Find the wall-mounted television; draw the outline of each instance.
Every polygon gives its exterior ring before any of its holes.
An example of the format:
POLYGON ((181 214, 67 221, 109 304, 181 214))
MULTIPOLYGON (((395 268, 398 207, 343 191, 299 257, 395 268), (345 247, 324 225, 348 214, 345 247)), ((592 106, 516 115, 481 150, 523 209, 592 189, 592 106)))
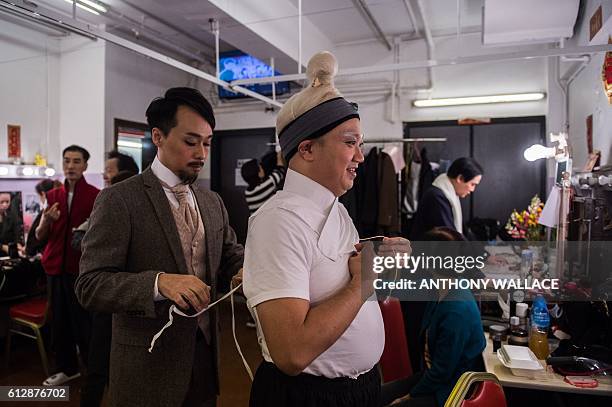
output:
MULTIPOLYGON (((221 53, 219 60, 219 71, 220 79, 229 82, 240 79, 246 79, 267 77, 272 76, 273 71, 271 67, 253 56, 248 55, 240 51, 231 51, 233 52, 221 53)), ((272 96, 272 83, 258 84, 244 86, 248 89, 263 95, 272 96)), ((238 98, 245 97, 245 95, 227 90, 219 85, 219 98, 238 98)), ((290 82, 276 82, 276 95, 281 95, 290 91, 290 82)), ((278 71, 274 75, 281 75, 278 71)))

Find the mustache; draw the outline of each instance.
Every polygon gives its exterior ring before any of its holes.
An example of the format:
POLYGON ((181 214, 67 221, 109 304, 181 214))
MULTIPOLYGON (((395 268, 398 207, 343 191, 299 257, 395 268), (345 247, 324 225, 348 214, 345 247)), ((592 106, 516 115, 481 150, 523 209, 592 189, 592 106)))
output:
POLYGON ((201 161, 192 161, 187 164, 190 166, 200 166, 200 167, 204 166, 205 162, 203 160, 201 161))

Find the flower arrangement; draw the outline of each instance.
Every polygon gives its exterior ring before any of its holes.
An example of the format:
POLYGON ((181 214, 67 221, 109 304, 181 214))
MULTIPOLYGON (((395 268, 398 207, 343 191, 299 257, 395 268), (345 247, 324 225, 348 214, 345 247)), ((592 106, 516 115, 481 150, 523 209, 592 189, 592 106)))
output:
POLYGON ((527 209, 520 212, 516 210, 513 211, 505 227, 507 231, 512 238, 530 241, 538 241, 542 239, 543 233, 543 229, 539 222, 539 220, 544 204, 537 194, 532 199, 527 209))

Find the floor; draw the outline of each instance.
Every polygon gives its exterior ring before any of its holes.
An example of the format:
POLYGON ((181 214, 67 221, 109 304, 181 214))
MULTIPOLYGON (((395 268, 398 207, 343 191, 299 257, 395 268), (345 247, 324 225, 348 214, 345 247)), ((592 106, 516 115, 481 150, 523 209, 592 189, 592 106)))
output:
MULTIPOLYGON (((248 406, 248 401, 250 389, 250 380, 235 347, 231 329, 231 310, 229 302, 225 302, 220 305, 221 323, 221 395, 218 401, 218 407, 235 407, 248 406)), ((26 338, 14 337, 10 365, 6 366, 4 354, 4 343, 0 339, 0 386, 13 385, 25 386, 30 385, 40 385, 45 377, 40 361, 35 342, 26 338)), ((505 389, 508 406, 513 407, 519 407, 528 405, 568 407, 608 407, 612 405, 609 398, 539 392, 517 389, 505 389)), ((236 328, 238 340, 244 355, 253 370, 257 368, 261 360, 260 351, 257 343, 255 330, 245 326, 248 317, 248 313, 244 304, 236 304, 236 328)), ((81 379, 77 379, 70 383, 70 402, 44 402, 28 403, 20 402, 12 403, 4 402, 0 405, 20 407, 30 405, 41 406, 58 406, 67 407, 79 406, 81 379)), ((109 406, 105 399, 103 406, 109 406)))
MULTIPOLYGON (((220 304, 221 324, 221 395, 217 402, 217 407, 228 407, 247 406, 251 382, 235 346, 231 328, 231 304, 227 301, 220 304)), ((10 362, 7 368, 4 352, 4 342, 0 341, 1 348, 0 357, 0 386, 12 385, 25 386, 40 385, 45 378, 35 342, 26 338, 14 336, 10 362)), ((245 326, 248 317, 248 313, 244 304, 236 304, 236 334, 243 353, 254 372, 261 360, 260 350, 257 342, 255 330, 245 326)), ((77 379, 70 383, 70 402, 36 402, 35 406, 60 406, 67 407, 79 406, 80 398, 80 389, 83 379, 77 379)), ((22 407, 27 404, 20 402, 10 403, 4 401, 1 406, 11 406, 22 407)), ((107 399, 102 405, 107 406, 107 399)))

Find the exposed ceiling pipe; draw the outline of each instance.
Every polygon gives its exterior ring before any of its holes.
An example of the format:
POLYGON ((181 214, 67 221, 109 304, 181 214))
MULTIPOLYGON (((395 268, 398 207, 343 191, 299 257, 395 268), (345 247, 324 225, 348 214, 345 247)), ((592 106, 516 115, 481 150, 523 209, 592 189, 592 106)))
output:
MULTIPOLYGON (((574 56, 570 56, 562 55, 560 58, 562 62, 586 62, 590 61, 590 57, 588 55, 574 56)), ((563 49, 564 47, 565 49, 565 39, 561 38, 559 42, 559 47, 563 49)))
POLYGON ((178 54, 195 62, 200 63, 211 64, 206 60, 202 59, 202 56, 193 53, 171 42, 165 41, 164 39, 154 35, 151 35, 146 32, 142 32, 133 28, 129 28, 123 25, 119 25, 113 28, 116 32, 121 33, 127 36, 131 36, 136 37, 137 40, 141 39, 145 40, 151 44, 159 47, 160 49, 178 54))
MULTIPOLYGON (((602 44, 561 49, 556 48, 520 51, 505 53, 459 57, 453 58, 397 63, 399 64, 376 65, 363 67, 340 69, 336 77, 385 72, 391 72, 397 70, 403 70, 416 69, 439 66, 445 66, 478 63, 498 62, 525 59, 543 58, 555 56, 578 54, 594 54, 612 51, 612 44, 602 44)), ((288 75, 279 75, 272 77, 246 79, 236 80, 231 82, 232 85, 248 85, 258 83, 266 83, 286 81, 296 81, 306 79, 304 74, 292 74, 288 75)))
POLYGON ((561 67, 560 69, 561 56, 555 58, 556 60, 556 81, 563 94, 564 98, 564 131, 567 133, 569 125, 569 121, 567 109, 567 90, 561 79, 561 67))
POLYGON ((97 28, 92 25, 82 23, 63 16, 50 10, 42 9, 35 4, 28 1, 18 0, 11 0, 11 3, 4 0, 0 0, 0 8, 9 8, 21 14, 36 18, 40 18, 52 25, 77 33, 83 32, 86 37, 93 38, 99 38, 122 47, 126 48, 150 58, 158 61, 225 88, 251 97, 274 106, 282 107, 282 103, 280 103, 250 90, 237 85, 234 85, 219 79, 208 73, 195 68, 189 65, 163 54, 104 31, 97 28))
POLYGON ((302 0, 298 0, 298 74, 302 74, 302 0))
POLYGON ((388 50, 392 50, 392 46, 374 17, 371 12, 365 1, 366 0, 353 0, 354 5, 358 8, 379 39, 384 43, 388 50))
POLYGON ((457 0, 457 19, 456 34, 457 46, 459 52, 460 44, 461 22, 461 0, 457 0))
POLYGON ((557 74, 557 82, 562 91, 564 98, 564 131, 569 134, 569 121, 570 99, 570 85, 586 67, 590 63, 591 59, 591 55, 585 55, 581 58, 586 58, 580 60, 581 62, 569 75, 567 79, 561 78, 560 60, 562 60, 562 56, 558 57, 556 62, 557 74))
POLYGON ((212 47, 202 41, 201 38, 198 38, 191 33, 171 23, 166 20, 159 17, 151 13, 145 9, 137 5, 130 1, 126 0, 118 0, 127 5, 135 10, 151 19, 155 20, 163 24, 177 32, 194 41, 198 43, 201 47, 207 49, 208 53, 212 53, 213 51, 212 47))
POLYGON ((408 12, 413 29, 413 31, 416 35, 420 35, 420 33, 414 11, 410 2, 410 0, 403 0, 404 5, 408 12))
MULTIPOLYGON (((435 61, 435 45, 430 29, 428 21, 425 14, 422 0, 417 0, 417 5, 421 19, 423 23, 423 28, 425 36, 427 47, 427 52, 428 60, 435 61)), ((415 91, 429 91, 433 90, 434 84, 434 78, 433 67, 429 66, 427 70, 428 76, 428 81, 427 85, 423 88, 416 88, 415 91)))
MULTIPOLYGON (((272 57, 270 59, 270 65, 273 77, 275 74, 275 59, 276 58, 272 57)), ((275 100, 276 100, 276 84, 274 81, 272 84, 272 99, 275 100)))
POLYGON ((570 74, 569 78, 566 81, 568 86, 572 83, 574 79, 578 76, 590 61, 591 57, 587 55, 583 57, 585 58, 582 62, 574 71, 574 72, 570 74))
MULTIPOLYGON (((379 41, 378 38, 369 38, 365 39, 349 41, 346 41, 335 43, 336 48, 337 47, 361 45, 379 41)), ((442 38, 456 37, 456 29, 440 29, 438 30, 432 30, 432 35, 433 39, 442 38)), ((425 39, 421 34, 418 35, 413 32, 407 32, 405 33, 399 33, 393 36, 398 37, 403 41, 417 41, 425 39)), ((482 31, 479 26, 473 26, 469 27, 464 27, 460 30, 462 35, 479 34, 481 35, 482 31)))
MULTIPOLYGON (((397 92, 400 82, 400 76, 399 71, 393 71, 393 81, 391 86, 390 105, 390 110, 389 121, 394 124, 396 121, 396 101, 398 98, 398 92, 397 92)), ((393 41, 393 54, 394 52, 393 61, 395 63, 399 63, 400 59, 400 39, 396 37, 393 41)))
POLYGON ((565 82, 565 114, 566 120, 565 124, 566 133, 570 134, 569 133, 570 128, 569 124, 570 98, 570 86, 572 82, 573 82, 589 63, 592 57, 587 56, 587 60, 583 61, 574 71, 565 82))
POLYGON ((184 55, 188 55, 197 61, 203 63, 212 63, 212 56, 211 56, 200 50, 178 44, 166 38, 164 34, 145 25, 144 22, 140 22, 130 17, 118 12, 111 8, 109 8, 105 16, 112 21, 116 22, 117 25, 124 25, 121 20, 132 25, 125 26, 125 28, 138 34, 143 33, 147 35, 147 38, 159 43, 164 43, 170 48, 176 50, 184 55))
POLYGON ((47 29, 58 33, 62 36, 70 35, 70 33, 67 29, 63 29, 47 22, 39 18, 33 18, 22 14, 13 10, 6 8, 0 8, 0 12, 2 12, 9 16, 12 16, 20 21, 24 21, 28 23, 32 23, 31 28, 53 37, 53 35, 47 31, 43 30, 43 27, 47 29))
POLYGON ((18 1, 10 1, 0 0, 0 10, 8 14, 20 17, 48 27, 56 27, 61 30, 77 34, 88 38, 94 40, 97 38, 93 35, 88 33, 85 26, 74 26, 62 25, 61 19, 56 17, 54 18, 40 14, 38 11, 38 6, 32 2, 31 10, 27 8, 21 7, 16 3, 21 3, 18 1), (25 9, 27 12, 23 13, 25 9))
POLYGON ((238 85, 233 85, 227 82, 217 78, 205 72, 192 67, 184 63, 152 50, 126 40, 122 38, 106 32, 92 28, 91 32, 99 38, 134 51, 161 62, 218 85, 235 92, 243 94, 252 97, 261 101, 281 108, 283 104, 238 85))
MULTIPOLYGON (((175 52, 200 63, 208 64, 212 64, 212 56, 208 55, 200 50, 190 47, 186 47, 168 39, 165 35, 160 32, 145 25, 144 22, 138 21, 110 7, 108 7, 104 17, 112 22, 111 26, 118 27, 118 31, 141 38, 145 38, 155 44, 166 50, 175 52)), ((48 17, 52 12, 55 19, 61 22, 65 19, 64 15, 45 9, 45 13, 48 17)), ((36 8, 40 6, 27 1, 22 3, 30 7, 36 8)), ((5 3, 16 3, 19 8, 19 1, 11 2, 0 0, 5 3)), ((81 23, 87 28, 92 24, 81 23)), ((89 36, 81 32, 76 32, 76 34, 89 36)), ((75 7, 73 1, 73 11, 75 7)), ((73 18, 74 22, 78 20, 73 18)))
POLYGON ((219 20, 212 18, 209 21, 211 26, 211 30, 215 37, 215 61, 216 77, 219 78, 220 70, 219 57, 220 37, 219 20))

